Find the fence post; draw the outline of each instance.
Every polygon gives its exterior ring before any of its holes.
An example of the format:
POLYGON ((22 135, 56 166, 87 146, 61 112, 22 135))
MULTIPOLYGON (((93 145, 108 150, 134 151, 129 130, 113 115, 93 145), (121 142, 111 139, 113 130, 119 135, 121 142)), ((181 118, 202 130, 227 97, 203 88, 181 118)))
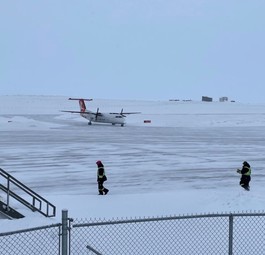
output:
POLYGON ((232 255, 233 253, 233 216, 231 213, 229 216, 229 255, 232 255))
POLYGON ((62 255, 68 255, 68 211, 64 209, 63 211, 62 209, 62 255))

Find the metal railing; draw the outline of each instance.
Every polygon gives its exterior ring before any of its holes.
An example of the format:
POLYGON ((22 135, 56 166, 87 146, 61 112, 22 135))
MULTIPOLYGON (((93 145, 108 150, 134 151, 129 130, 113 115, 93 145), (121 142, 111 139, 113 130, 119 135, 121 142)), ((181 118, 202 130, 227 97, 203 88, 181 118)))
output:
POLYGON ((1 184, 0 185, 0 189, 6 193, 7 195, 6 200, 7 210, 10 206, 10 197, 11 197, 18 201, 33 211, 36 211, 47 217, 54 217, 56 214, 56 207, 48 201, 38 194, 22 183, 1 168, 0 169, 0 178, 1 176, 6 180, 5 185, 1 184), (13 188, 18 189, 19 192, 23 192, 24 198, 23 197, 12 190, 13 188))

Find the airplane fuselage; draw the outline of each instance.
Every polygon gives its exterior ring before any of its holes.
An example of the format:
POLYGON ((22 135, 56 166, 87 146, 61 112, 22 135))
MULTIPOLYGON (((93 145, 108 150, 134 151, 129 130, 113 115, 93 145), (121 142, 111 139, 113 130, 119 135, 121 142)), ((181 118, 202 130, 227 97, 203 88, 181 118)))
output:
POLYGON ((100 113, 97 115, 96 116, 94 112, 87 111, 83 113, 80 113, 81 116, 86 119, 90 121, 89 122, 88 124, 91 124, 92 122, 105 123, 110 123, 113 125, 118 124, 122 126, 125 124, 125 120, 123 116, 118 114, 106 113, 100 113))

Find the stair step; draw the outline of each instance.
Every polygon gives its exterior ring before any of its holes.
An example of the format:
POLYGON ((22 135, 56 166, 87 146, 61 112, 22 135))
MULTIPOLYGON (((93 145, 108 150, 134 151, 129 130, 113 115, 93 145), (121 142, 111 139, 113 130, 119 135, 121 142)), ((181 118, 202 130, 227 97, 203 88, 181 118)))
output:
POLYGON ((9 206, 8 208, 7 204, 1 201, 0 202, 0 214, 1 214, 7 218, 12 219, 17 219, 24 218, 24 215, 21 214, 14 209, 9 206))

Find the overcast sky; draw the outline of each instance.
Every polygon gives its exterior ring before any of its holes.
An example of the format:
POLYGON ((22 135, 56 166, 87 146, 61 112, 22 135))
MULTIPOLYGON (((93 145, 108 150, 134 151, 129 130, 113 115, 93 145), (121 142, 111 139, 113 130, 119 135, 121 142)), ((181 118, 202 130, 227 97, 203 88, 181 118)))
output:
POLYGON ((42 1, 30 0, 16 1, 10 0, 6 1, 2 0, 0 4, 0 95, 22 94, 31 95, 60 95, 99 98, 122 99, 170 99, 174 98, 200 100, 202 96, 209 96, 217 100, 222 96, 228 96, 231 100, 251 102, 265 102, 265 0, 104 0, 48 0, 42 1))

